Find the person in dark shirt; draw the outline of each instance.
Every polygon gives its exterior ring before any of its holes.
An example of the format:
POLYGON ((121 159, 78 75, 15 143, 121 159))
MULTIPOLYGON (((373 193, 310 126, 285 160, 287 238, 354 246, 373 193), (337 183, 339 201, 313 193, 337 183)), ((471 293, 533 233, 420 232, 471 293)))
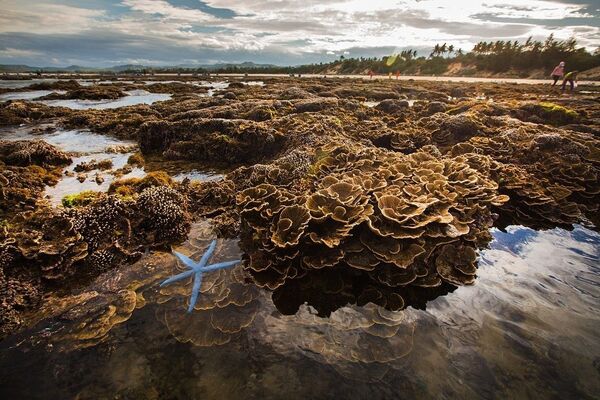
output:
POLYGON ((571 71, 564 75, 562 86, 562 91, 565 91, 567 82, 570 84, 570 89, 571 93, 574 90, 577 79, 578 71, 571 71))

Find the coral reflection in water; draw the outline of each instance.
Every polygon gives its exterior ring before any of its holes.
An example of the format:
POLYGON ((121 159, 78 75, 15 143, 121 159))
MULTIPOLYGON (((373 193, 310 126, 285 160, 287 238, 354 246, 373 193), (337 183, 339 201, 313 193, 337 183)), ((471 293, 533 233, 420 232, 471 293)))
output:
MULTIPOLYGON (((171 285, 156 292, 157 284, 176 270, 174 258, 166 253, 118 272, 99 286, 92 286, 87 297, 72 298, 69 313, 49 315, 33 342, 58 337, 64 330, 72 333, 63 339, 71 345, 87 342, 87 349, 58 356, 48 347, 34 346, 24 353, 17 346, 0 359, 0 382, 10 377, 14 388, 20 381, 19 367, 34 359, 20 394, 45 386, 56 392, 55 370, 43 369, 52 360, 60 370, 74 364, 79 369, 96 371, 81 378, 88 397, 130 393, 150 388, 155 391, 176 390, 180 393, 195 393, 199 381, 205 393, 218 393, 217 387, 228 387, 226 398, 252 397, 275 398, 292 395, 310 383, 313 397, 340 396, 344 398, 418 398, 551 398, 555 397, 592 398, 600 389, 597 370, 600 283, 598 267, 600 235, 578 226, 572 232, 559 229, 538 232, 524 227, 510 226, 503 232, 494 229, 490 248, 480 252, 480 266, 475 284, 428 302, 426 310, 406 309, 394 312, 373 304, 333 306, 327 319, 318 315, 319 303, 300 290, 298 304, 304 298, 310 304, 300 304, 293 315, 282 315, 264 292, 244 280, 243 268, 220 270, 206 276, 193 314, 182 312, 190 292, 187 285, 171 285), (131 359, 146 367, 115 387, 113 370, 123 370, 131 359), (165 332, 186 345, 165 340, 165 332), (286 386, 274 383, 289 376, 286 386), (144 346, 131 345, 142 339, 144 346)), ((197 258, 211 241, 210 231, 200 237, 196 226, 188 243, 176 250, 197 258)), ((238 257, 235 240, 217 245, 216 254, 238 257)), ((72 397, 80 390, 64 381, 58 385, 72 397)), ((274 296, 275 305, 282 300, 274 296)))

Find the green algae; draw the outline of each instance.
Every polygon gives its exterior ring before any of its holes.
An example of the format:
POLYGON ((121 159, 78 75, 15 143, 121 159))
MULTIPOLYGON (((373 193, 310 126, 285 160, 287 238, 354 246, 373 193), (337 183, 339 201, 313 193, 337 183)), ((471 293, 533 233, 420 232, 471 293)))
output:
POLYGON ((102 193, 94 191, 84 191, 79 193, 67 195, 62 198, 61 202, 64 207, 69 208, 88 205, 98 198, 102 193))

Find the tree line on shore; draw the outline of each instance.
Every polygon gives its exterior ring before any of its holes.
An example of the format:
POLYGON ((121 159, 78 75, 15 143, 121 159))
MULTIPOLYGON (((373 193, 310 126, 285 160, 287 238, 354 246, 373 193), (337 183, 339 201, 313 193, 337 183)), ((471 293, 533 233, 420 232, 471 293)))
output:
POLYGON ((467 52, 450 44, 436 44, 428 56, 419 56, 415 49, 405 49, 396 54, 382 57, 346 57, 342 55, 335 61, 324 63, 282 67, 277 66, 256 68, 248 68, 232 65, 214 70, 198 69, 169 68, 155 69, 154 72, 190 72, 205 73, 209 72, 224 73, 246 73, 259 72, 263 73, 322 74, 330 73, 351 74, 372 72, 379 74, 391 73, 436 75, 445 73, 450 65, 459 62, 463 65, 462 75, 474 75, 481 72, 500 73, 512 72, 518 75, 527 76, 532 70, 545 69, 549 71, 561 61, 566 61, 569 70, 577 70, 581 71, 600 66, 600 48, 591 53, 582 47, 578 47, 576 39, 558 40, 551 34, 546 40, 540 41, 529 38, 524 42, 513 40, 483 41, 476 44, 471 51, 467 52))

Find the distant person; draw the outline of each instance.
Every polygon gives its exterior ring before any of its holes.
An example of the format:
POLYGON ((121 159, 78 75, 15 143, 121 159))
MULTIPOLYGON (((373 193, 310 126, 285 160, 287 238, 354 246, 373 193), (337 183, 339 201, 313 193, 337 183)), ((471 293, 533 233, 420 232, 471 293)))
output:
POLYGON ((551 75, 554 81, 552 85, 553 86, 557 85, 558 80, 562 78, 564 74, 565 62, 561 61, 554 69, 551 75))
POLYGON ((396 74, 396 80, 398 80, 400 75, 400 71, 396 71, 396 72, 395 76, 396 74))
POLYGON ((562 86, 562 91, 565 92, 567 81, 570 85, 570 91, 573 92, 573 91, 576 86, 578 71, 575 70, 568 73, 564 75, 562 86))
POLYGON ((392 77, 392 72, 389 72, 388 75, 388 79, 390 79, 391 81, 392 77))
POLYGON ((370 70, 369 69, 368 74, 371 80, 373 77, 373 72, 374 71, 370 70))

